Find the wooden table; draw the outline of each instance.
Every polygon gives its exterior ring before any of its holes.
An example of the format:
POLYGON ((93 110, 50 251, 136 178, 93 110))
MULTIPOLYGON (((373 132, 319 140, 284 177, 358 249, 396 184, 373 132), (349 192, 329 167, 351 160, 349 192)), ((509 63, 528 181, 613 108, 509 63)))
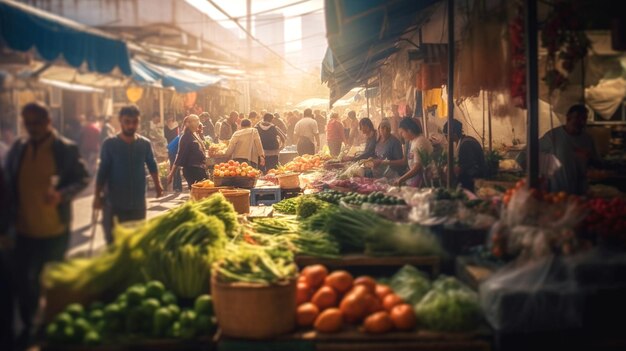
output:
POLYGON ((223 337, 219 337, 218 350, 224 351, 254 350, 327 351, 346 351, 351 350, 366 351, 435 350, 491 351, 491 331, 487 326, 481 325, 476 331, 463 333, 441 333, 423 330, 419 330, 411 332, 392 332, 380 335, 370 335, 359 331, 356 327, 348 328, 342 332, 331 334, 318 333, 314 331, 300 331, 268 341, 247 341, 223 337))

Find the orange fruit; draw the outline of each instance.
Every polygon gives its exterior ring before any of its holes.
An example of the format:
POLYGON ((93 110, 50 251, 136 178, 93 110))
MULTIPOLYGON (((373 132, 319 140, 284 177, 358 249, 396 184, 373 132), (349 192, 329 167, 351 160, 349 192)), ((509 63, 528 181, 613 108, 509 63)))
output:
POLYGON ((381 312, 377 312, 366 318, 363 325, 365 330, 367 333, 380 334, 388 332, 392 330, 394 325, 390 316, 388 312, 385 311, 381 312))
POLYGON ((325 284, 331 287, 340 293, 344 293, 348 291, 352 288, 353 284, 353 278, 351 274, 346 271, 341 270, 335 271, 328 275, 325 280, 325 284))
POLYGON ((303 304, 304 303, 310 301, 312 293, 311 289, 309 285, 306 281, 298 281, 297 286, 296 297, 296 301, 297 305, 303 304))
POLYGON ((368 309, 366 295, 364 294, 352 293, 348 293, 343 299, 340 304, 340 309, 346 321, 350 323, 357 323, 361 321, 367 314, 368 309))
POLYGON ((297 325, 304 327, 312 327, 320 312, 317 306, 312 303, 307 302, 297 307, 296 317, 297 325))
POLYGON ((387 295, 391 293, 393 293, 393 291, 389 286, 381 284, 379 284, 376 286, 376 290, 375 292, 378 298, 382 301, 385 297, 387 295))
POLYGON ((334 333, 340 331, 342 328, 343 322, 343 318, 342 314, 340 310, 336 308, 330 308, 320 313, 320 314, 315 321, 314 328, 318 331, 324 333, 334 333))
POLYGON ((366 310, 368 315, 385 310, 383 307, 381 300, 376 297, 376 296, 370 294, 366 294, 364 298, 366 306, 367 306, 366 310))
POLYGON ((393 294, 388 294, 383 300, 383 306, 385 310, 389 311, 394 307, 397 305, 403 304, 404 302, 400 297, 392 293, 393 294))
POLYGON ((320 310, 324 310, 328 308, 337 306, 338 298, 337 293, 331 287, 327 286, 323 286, 312 296, 311 302, 317 306, 320 310))
POLYGON ((372 277, 366 276, 361 276, 355 279, 353 284, 354 286, 361 285, 365 286, 367 289, 369 293, 374 294, 376 293, 376 282, 372 277))
POLYGON ((301 274, 306 277, 307 281, 312 288, 318 288, 323 284, 325 280, 328 275, 328 271, 326 267, 322 265, 316 264, 318 265, 313 265, 305 267, 302 271, 301 274))
POLYGON ((393 323, 396 329, 403 331, 407 331, 415 329, 417 323, 417 319, 413 309, 411 305, 407 304, 401 304, 395 306, 391 309, 390 316, 393 323))

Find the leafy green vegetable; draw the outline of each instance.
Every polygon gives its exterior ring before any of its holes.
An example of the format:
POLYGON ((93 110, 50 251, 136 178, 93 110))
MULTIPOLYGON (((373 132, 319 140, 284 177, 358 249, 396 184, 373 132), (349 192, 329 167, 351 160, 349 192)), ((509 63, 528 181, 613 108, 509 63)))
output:
POLYGON ((392 277, 389 283, 390 286, 398 296, 408 303, 413 305, 419 302, 428 292, 432 288, 429 280, 425 273, 410 265, 405 265, 392 277))
POLYGON ((480 320, 480 309, 476 293, 467 289, 453 289, 449 290, 441 289, 433 289, 414 307, 420 324, 429 329, 440 331, 465 331, 475 329, 480 320))
POLYGON ((233 245, 229 246, 227 254, 224 259, 213 266, 218 279, 223 282, 242 282, 263 284, 268 285, 294 278, 297 274, 297 268, 294 262, 292 253, 288 249, 279 247, 263 247, 241 243, 238 245, 233 245))
POLYGON ((330 206, 327 202, 319 200, 313 196, 303 196, 298 205, 296 211, 297 216, 301 219, 305 219, 313 215, 319 211, 330 206))
POLYGON ((285 199, 277 203, 273 204, 273 208, 277 211, 284 214, 294 215, 296 214, 298 202, 299 202, 301 197, 293 197, 295 198, 291 198, 285 199))

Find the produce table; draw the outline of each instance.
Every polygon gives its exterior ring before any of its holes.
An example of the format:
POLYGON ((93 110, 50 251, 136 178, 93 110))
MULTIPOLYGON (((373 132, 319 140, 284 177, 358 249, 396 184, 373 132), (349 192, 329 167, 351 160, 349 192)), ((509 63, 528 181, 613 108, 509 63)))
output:
MULTIPOLYGON (((334 259, 300 256, 296 256, 296 264, 300 267, 316 264, 321 264, 331 269, 348 268, 366 268, 370 269, 379 268, 390 268, 395 269, 403 266, 407 264, 422 268, 427 268, 432 276, 436 276, 440 273, 441 258, 438 256, 403 256, 381 257, 375 257, 358 254, 346 255, 340 258, 334 259)), ((374 273, 368 273, 371 275, 374 273)))
POLYGON ((477 290, 480 284, 481 283, 492 275, 495 272, 492 268, 479 265, 474 263, 472 259, 467 257, 461 256, 456 259, 456 276, 462 281, 466 284, 473 288, 477 290))
POLYGON ((395 332, 379 335, 370 335, 362 333, 355 329, 348 330, 334 334, 322 334, 314 331, 298 332, 270 341, 246 341, 221 337, 217 349, 221 351, 258 350, 306 350, 329 351, 358 350, 362 351, 397 350, 451 350, 486 351, 491 350, 491 332, 489 328, 483 325, 477 331, 469 333, 439 333, 421 330, 413 332, 395 332))
POLYGON ((168 339, 158 340, 148 340, 131 342, 123 344, 97 345, 95 346, 77 345, 53 345, 43 344, 40 348, 41 351, 128 351, 180 351, 210 351, 216 349, 216 345, 213 339, 203 337, 196 340, 189 340, 185 341, 168 339))

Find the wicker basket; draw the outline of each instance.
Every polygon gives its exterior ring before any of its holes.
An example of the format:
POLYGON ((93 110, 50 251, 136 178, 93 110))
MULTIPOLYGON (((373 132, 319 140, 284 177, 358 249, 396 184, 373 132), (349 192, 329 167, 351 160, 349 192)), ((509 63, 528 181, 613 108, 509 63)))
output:
POLYGON ((210 196, 215 193, 221 191, 219 190, 234 189, 231 187, 204 187, 198 186, 194 184, 191 188, 190 195, 191 199, 194 200, 199 200, 210 196))
POLYGON ((250 190, 244 189, 222 189, 220 191, 228 201, 232 203, 237 213, 242 214, 246 214, 250 212, 250 190))
POLYGON ((285 174, 277 175, 276 177, 278 180, 279 185, 281 189, 292 189, 299 188, 300 186, 299 177, 300 173, 289 173, 285 174))
POLYGON ((234 283, 220 283, 213 275, 211 283, 211 290, 214 301, 214 306, 220 329, 223 335, 230 337, 252 339, 269 339, 290 332, 295 328, 296 306, 296 281, 292 280, 284 283, 267 286, 256 284, 234 283))
POLYGON ((231 177, 214 177, 213 180, 216 187, 227 186, 239 188, 250 189, 255 187, 258 178, 245 177, 237 176, 231 177))

